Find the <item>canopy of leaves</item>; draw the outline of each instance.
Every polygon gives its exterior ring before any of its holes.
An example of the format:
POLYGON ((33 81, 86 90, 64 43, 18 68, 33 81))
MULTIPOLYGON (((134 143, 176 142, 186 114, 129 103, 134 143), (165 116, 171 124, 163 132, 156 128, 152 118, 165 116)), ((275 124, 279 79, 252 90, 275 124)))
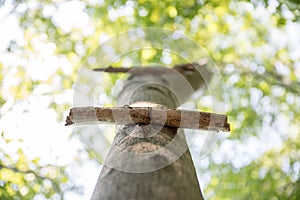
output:
MULTIPOLYGON (((225 92, 225 99, 216 99, 220 105, 226 104, 227 112, 232 128, 230 135, 223 138, 211 153, 196 166, 204 194, 209 199, 300 199, 300 193, 300 75, 300 3, 296 0, 256 0, 250 1, 220 0, 204 1, 198 0, 176 1, 119 0, 115 1, 94 0, 78 1, 41 1, 26 0, 1 2, 1 6, 11 8, 3 16, 0 23, 16 23, 15 34, 0 45, 1 116, 8 116, 15 106, 30 101, 38 96, 51 99, 44 105, 57 113, 56 120, 61 121, 65 112, 71 105, 72 99, 66 99, 75 81, 80 64, 102 43, 111 37, 133 28, 144 27, 155 27, 164 28, 184 33, 206 49, 220 71, 225 92)), ((0 199, 30 199, 40 194, 47 198, 56 198, 54 195, 63 197, 64 189, 63 183, 70 181, 64 170, 64 166, 52 166, 39 163, 37 159, 28 159, 21 148, 16 151, 16 159, 0 147, 0 199)), ((181 61, 176 56, 162 50, 152 49, 133 52, 115 61, 115 66, 154 63, 162 63, 171 66, 181 61)), ((197 109, 210 110, 212 106, 209 100, 209 93, 200 98, 190 100, 197 109)), ((119 76, 106 76, 104 95, 110 99, 112 91, 119 76)), ((4 132, 3 141, 12 133, 0 128, 4 132)), ((20 112, 27 112, 28 108, 22 107, 20 112)), ((97 63, 98 67, 104 67, 101 63, 97 63)))

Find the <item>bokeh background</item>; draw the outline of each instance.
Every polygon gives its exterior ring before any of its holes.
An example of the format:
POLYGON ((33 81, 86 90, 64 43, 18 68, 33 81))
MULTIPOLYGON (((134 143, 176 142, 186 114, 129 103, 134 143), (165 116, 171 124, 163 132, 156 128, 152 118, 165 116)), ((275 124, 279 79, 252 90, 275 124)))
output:
MULTIPOLYGON (((58 0, 54 1, 25 0, 5 1, 1 0, 0 5, 0 80, 1 86, 0 107, 0 199, 89 199, 101 168, 101 162, 87 150, 72 127, 64 127, 64 120, 73 104, 74 85, 83 62, 101 44, 120 33, 139 27, 153 27, 166 28, 188 36, 204 48, 215 63, 221 75, 224 89, 224 98, 213 97, 208 93, 192 96, 188 102, 191 108, 210 112, 215 103, 225 108, 232 130, 230 134, 223 134, 213 150, 205 157, 195 163, 200 185, 206 199, 300 199, 300 27, 300 2, 296 0, 234 1, 206 0, 168 1, 123 0, 111 1, 97 0, 75 1, 58 0)), ((115 61, 114 66, 131 66, 135 64, 161 63, 171 67, 181 61, 168 51, 151 49, 141 49, 115 61)), ((105 85, 97 92, 103 101, 107 100, 106 106, 114 105, 114 95, 118 89, 118 80, 125 77, 116 74, 103 77, 105 85)), ((194 160, 197 160, 197 145, 191 145, 194 160)), ((107 134, 108 141, 112 141, 112 134, 107 134)), ((103 130, 112 131, 111 127, 102 127, 103 130)), ((106 67, 98 63, 94 63, 100 67, 106 67)), ((107 52, 115 51, 108 47, 107 52)))

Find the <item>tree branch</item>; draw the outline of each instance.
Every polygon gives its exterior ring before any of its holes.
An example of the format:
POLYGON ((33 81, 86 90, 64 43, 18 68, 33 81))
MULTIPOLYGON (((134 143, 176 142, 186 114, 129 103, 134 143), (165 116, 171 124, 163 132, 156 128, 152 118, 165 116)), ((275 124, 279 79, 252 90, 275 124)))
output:
POLYGON ((118 67, 114 67, 110 66, 106 68, 96 68, 92 70, 97 71, 101 71, 109 73, 122 73, 139 74, 165 74, 176 73, 176 71, 182 74, 186 73, 187 72, 193 72, 195 71, 195 67, 203 67, 207 64, 205 63, 200 65, 196 63, 186 63, 188 64, 183 64, 174 66, 173 68, 159 67, 160 66, 154 67, 134 67, 128 68, 118 67))
POLYGON ((184 110, 164 109, 155 108, 149 107, 78 107, 71 109, 69 115, 66 120, 66 125, 70 125, 75 123, 94 122, 100 121, 105 122, 114 122, 120 124, 149 124, 166 126, 178 128, 198 129, 207 130, 230 131, 230 125, 227 121, 227 116, 225 115, 211 113, 191 111, 184 110))

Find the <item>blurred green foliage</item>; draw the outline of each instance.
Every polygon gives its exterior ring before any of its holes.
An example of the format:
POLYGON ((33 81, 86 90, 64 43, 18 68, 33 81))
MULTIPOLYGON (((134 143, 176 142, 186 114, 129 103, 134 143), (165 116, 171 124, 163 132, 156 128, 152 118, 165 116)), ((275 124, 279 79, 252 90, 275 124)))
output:
MULTIPOLYGON (((25 0, 20 1, 12 14, 17 15, 24 37, 24 43, 11 42, 6 51, 24 60, 46 59, 37 44, 55 46, 52 55, 62 60, 66 60, 72 67, 70 73, 59 67, 48 78, 34 80, 27 72, 27 63, 9 66, 0 62, 0 78, 1 84, 5 79, 4 74, 11 73, 9 69, 16 69, 12 75, 23 83, 9 87, 9 94, 0 96, 0 106, 4 105, 9 96, 14 96, 15 103, 30 96, 34 89, 43 84, 53 87, 49 96, 61 93, 71 88, 75 81, 80 64, 105 40, 121 32, 138 27, 157 27, 182 31, 206 49, 218 67, 222 75, 225 92, 225 100, 228 107, 227 112, 232 128, 230 136, 225 140, 242 146, 251 138, 256 138, 260 145, 274 142, 267 140, 275 135, 280 140, 279 145, 274 145, 264 151, 260 152, 248 162, 244 162, 241 155, 239 165, 234 164, 229 156, 221 165, 213 159, 214 154, 209 155, 209 165, 203 168, 199 167, 200 178, 203 171, 211 171, 211 180, 204 188, 204 195, 209 199, 300 199, 300 96, 300 69, 299 41, 290 40, 292 26, 299 26, 300 12, 300 3, 296 0, 283 0, 223 1, 218 0, 158 1, 137 0, 97 1, 90 0, 82 1, 37 1, 25 0), (61 16, 54 16, 63 6, 75 2, 80 5, 80 15, 87 17, 87 27, 73 21, 68 29, 63 25, 61 16), (268 137, 262 136, 269 133, 268 137)), ((38 160, 28 160, 23 154, 21 148, 18 152, 18 161, 13 161, 4 149, 0 149, 0 199, 31 199, 38 192, 49 198, 53 195, 63 195, 64 191, 60 185, 68 180, 63 168, 52 166, 40 166, 38 160)), ((159 63, 164 52, 160 50, 150 52, 133 52, 126 56, 132 59, 132 63, 159 63)), ((57 105, 54 101, 50 106, 56 110, 60 120, 69 104, 57 105)), ((111 89, 119 76, 112 76, 105 90, 107 96, 111 96, 111 89)), ((211 109, 196 101, 197 109, 208 110, 211 109)), ((112 64, 119 66, 125 63, 126 58, 122 58, 112 64)), ((232 149, 235 158, 240 155, 233 144, 232 149)), ((213 151, 220 154, 221 142, 213 151)), ((259 147, 244 146, 252 152, 259 147)), ((169 65, 178 64, 173 54, 172 61, 169 65)))
MULTIPOLYGON (((47 164, 40 162, 40 158, 36 158, 32 159, 27 158, 22 149, 20 148, 13 155, 6 153, 5 149, 0 148, 0 200, 19 199, 33 199, 37 197, 47 199, 64 199, 64 193, 68 191, 78 191, 81 189, 74 185, 66 174, 65 171, 65 167, 58 166, 47 164)), ((1 139, 5 141, 8 145, 9 148, 10 143, 17 142, 21 142, 23 141, 18 141, 6 139, 2 133, 1 139)))

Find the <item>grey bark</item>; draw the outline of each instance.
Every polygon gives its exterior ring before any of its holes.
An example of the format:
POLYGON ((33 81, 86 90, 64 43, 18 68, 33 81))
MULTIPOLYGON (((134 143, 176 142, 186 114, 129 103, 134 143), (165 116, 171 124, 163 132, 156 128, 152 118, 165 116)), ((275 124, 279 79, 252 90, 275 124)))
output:
MULTIPOLYGON (((183 132, 174 128, 151 125, 137 125, 121 126, 115 138, 109 153, 106 159, 93 193, 92 200, 176 200, 196 200, 203 199, 193 163, 183 132)), ((150 106, 164 106, 170 108, 177 108, 187 97, 193 93, 193 89, 198 88, 203 85, 204 79, 197 73, 193 74, 189 74, 188 83, 183 75, 163 75, 159 76, 141 75, 137 75, 129 78, 124 85, 124 87, 119 96, 118 100, 118 105, 150 106)))

